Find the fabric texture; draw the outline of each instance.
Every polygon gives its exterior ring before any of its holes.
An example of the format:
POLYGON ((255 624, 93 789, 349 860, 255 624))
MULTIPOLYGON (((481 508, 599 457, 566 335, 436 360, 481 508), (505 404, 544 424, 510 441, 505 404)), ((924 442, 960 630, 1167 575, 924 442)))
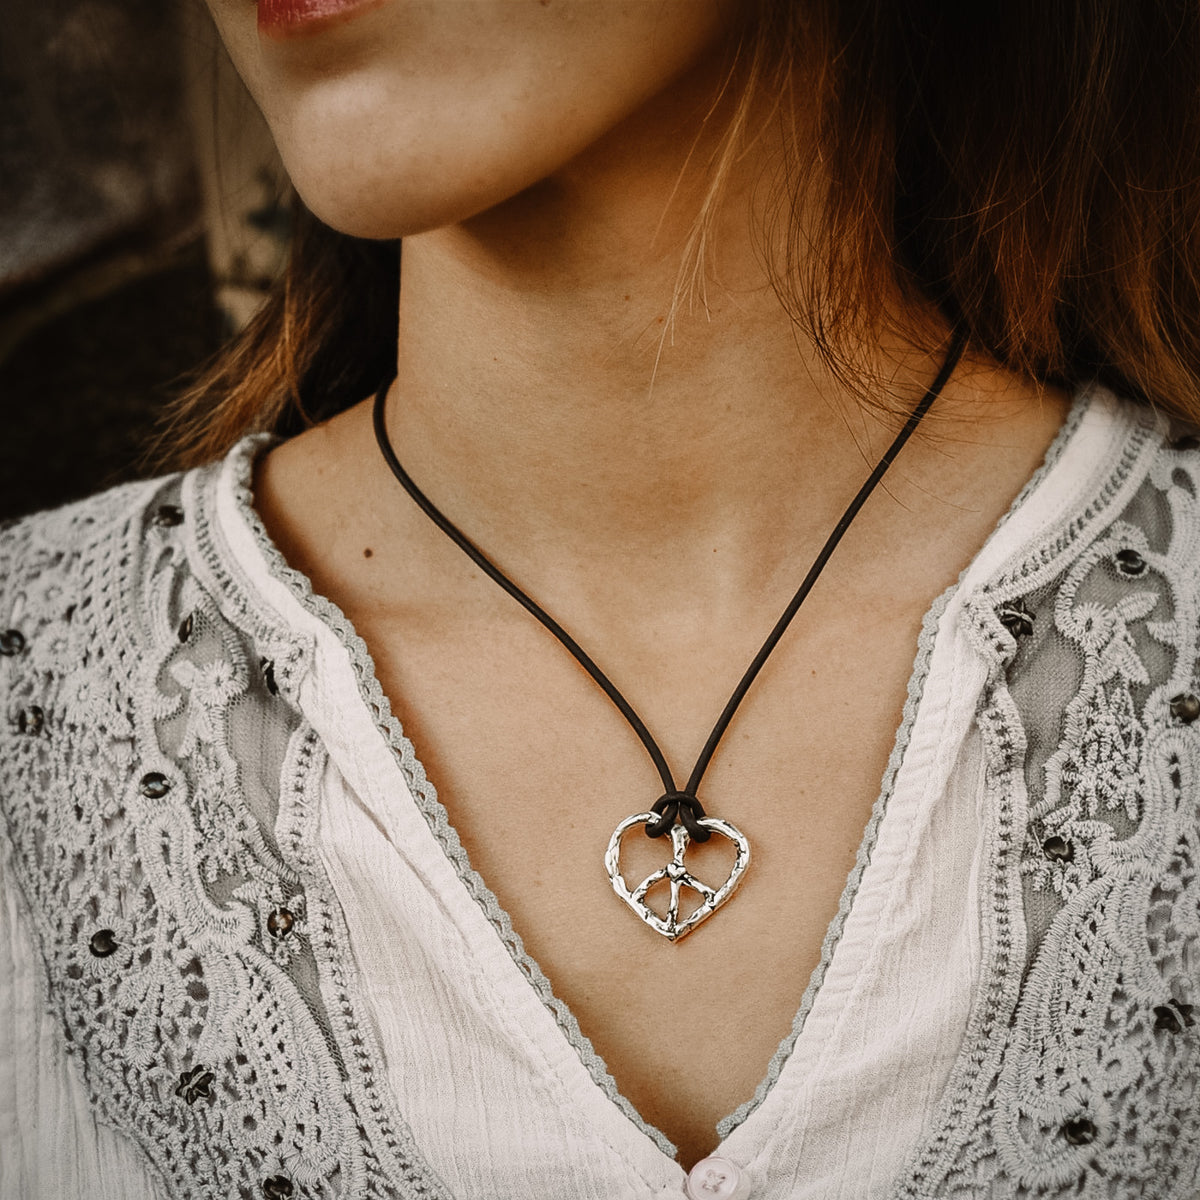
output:
MULTIPOLYGON (((249 471, 262 443, 251 439, 214 467, 117 491, 0 531, 0 851, 0 1198, 215 1197, 681 1198, 685 1179, 668 1140, 635 1113, 468 861, 439 798, 380 690, 369 655, 340 613, 282 561, 253 514, 249 471)), ((816 973, 758 1092, 720 1124, 721 1150, 749 1175, 752 1197, 1156 1197, 1179 1200, 1200 1196, 1200 681, 1200 451, 1151 415, 1100 392, 1079 398, 1045 465, 961 578, 927 615, 895 751, 816 973)))

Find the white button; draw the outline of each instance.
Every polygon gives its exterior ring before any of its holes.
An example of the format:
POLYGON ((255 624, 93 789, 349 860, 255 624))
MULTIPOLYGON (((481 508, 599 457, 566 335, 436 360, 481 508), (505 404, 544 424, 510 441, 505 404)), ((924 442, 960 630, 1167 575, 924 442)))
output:
POLYGON ((685 1190, 689 1200, 747 1200, 750 1194, 749 1178, 737 1165, 728 1159, 716 1155, 700 1159, 688 1174, 685 1190))

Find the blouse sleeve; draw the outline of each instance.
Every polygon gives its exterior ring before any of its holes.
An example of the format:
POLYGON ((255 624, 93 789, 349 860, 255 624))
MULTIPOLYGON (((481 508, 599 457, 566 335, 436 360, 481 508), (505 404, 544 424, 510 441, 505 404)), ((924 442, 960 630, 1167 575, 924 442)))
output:
POLYGON ((69 1061, 63 1049, 63 1035, 44 1003, 42 969, 8 860, 10 846, 0 834, 0 1200, 162 1200, 136 1147, 111 1129, 97 1124, 77 1065, 69 1061))

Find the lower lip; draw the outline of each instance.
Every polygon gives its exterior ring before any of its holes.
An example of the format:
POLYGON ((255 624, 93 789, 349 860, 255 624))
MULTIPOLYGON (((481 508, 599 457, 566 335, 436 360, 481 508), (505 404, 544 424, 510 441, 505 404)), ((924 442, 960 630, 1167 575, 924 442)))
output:
POLYGON ((385 0, 258 0, 257 21, 260 33, 276 38, 287 38, 315 33, 353 18, 368 10, 378 7, 385 0))

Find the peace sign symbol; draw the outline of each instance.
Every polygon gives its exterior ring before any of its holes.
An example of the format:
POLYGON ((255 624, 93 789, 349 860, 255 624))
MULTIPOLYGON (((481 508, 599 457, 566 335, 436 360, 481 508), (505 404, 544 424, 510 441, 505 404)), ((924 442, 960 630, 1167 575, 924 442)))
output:
POLYGON ((685 865, 686 851, 692 839, 683 824, 675 824, 670 830, 673 846, 672 860, 649 875, 631 891, 620 872, 620 854, 622 839, 627 831, 639 825, 645 826, 660 819, 654 811, 632 815, 620 822, 614 831, 605 853, 605 867, 615 892, 645 924, 672 942, 679 940, 705 920, 729 899, 741 882, 750 861, 749 841, 733 825, 719 818, 701 817, 698 822, 700 826, 729 840, 737 850, 735 860, 725 881, 715 889, 692 875, 685 865), (665 878, 670 883, 670 899, 666 915, 661 917, 647 904, 645 898, 649 890, 665 878), (702 903, 682 921, 679 916, 681 893, 685 886, 702 897, 702 903))

